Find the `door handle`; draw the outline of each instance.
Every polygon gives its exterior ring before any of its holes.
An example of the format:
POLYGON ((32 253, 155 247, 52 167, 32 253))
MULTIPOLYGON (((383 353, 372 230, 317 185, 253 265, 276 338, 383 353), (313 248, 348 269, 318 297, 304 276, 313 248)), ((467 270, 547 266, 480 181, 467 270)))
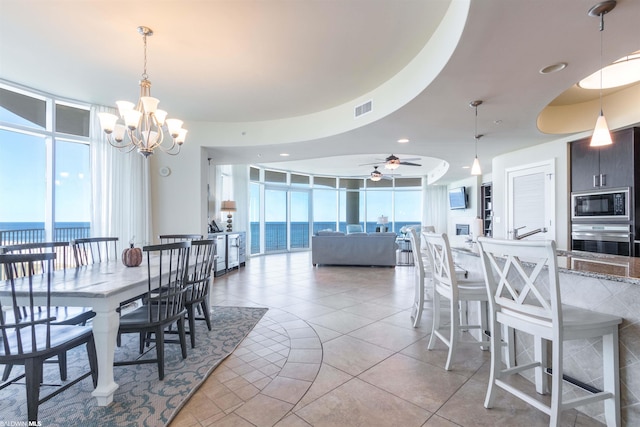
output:
POLYGON ((606 186, 606 174, 600 174, 600 186, 606 186))

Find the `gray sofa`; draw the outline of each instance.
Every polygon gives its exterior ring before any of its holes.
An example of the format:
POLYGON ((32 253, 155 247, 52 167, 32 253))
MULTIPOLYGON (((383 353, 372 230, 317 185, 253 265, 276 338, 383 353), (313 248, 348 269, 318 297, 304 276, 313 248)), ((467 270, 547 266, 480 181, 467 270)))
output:
POLYGON ((387 266, 392 267, 396 265, 396 234, 391 232, 383 233, 351 233, 346 235, 340 232, 318 232, 318 235, 312 236, 312 265, 347 265, 370 266, 387 266))

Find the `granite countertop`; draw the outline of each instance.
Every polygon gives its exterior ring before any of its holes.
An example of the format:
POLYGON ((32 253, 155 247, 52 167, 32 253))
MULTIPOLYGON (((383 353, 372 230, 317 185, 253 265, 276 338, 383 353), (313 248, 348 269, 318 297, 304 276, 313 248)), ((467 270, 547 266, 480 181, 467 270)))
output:
MULTIPOLYGON (((573 251, 557 250, 559 271, 574 274, 628 283, 640 284, 640 258, 578 251, 573 251)), ((475 244, 473 248, 465 247, 451 247, 454 251, 474 256, 479 256, 475 244)))

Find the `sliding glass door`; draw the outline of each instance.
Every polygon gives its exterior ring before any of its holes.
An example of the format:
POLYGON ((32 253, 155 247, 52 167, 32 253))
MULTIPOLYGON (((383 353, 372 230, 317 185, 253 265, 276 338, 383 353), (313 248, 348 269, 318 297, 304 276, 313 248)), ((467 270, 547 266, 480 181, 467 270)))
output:
POLYGON ((281 252, 287 250, 287 241, 288 237, 287 228, 287 215, 288 211, 287 194, 287 190, 274 189, 268 188, 265 191, 264 205, 265 209, 265 237, 264 239, 265 245, 264 249, 266 253, 273 252, 281 252))
POLYGON ((304 249, 309 248, 310 224, 311 224, 310 211, 310 192, 302 190, 290 190, 290 234, 291 238, 290 243, 290 249, 304 249))

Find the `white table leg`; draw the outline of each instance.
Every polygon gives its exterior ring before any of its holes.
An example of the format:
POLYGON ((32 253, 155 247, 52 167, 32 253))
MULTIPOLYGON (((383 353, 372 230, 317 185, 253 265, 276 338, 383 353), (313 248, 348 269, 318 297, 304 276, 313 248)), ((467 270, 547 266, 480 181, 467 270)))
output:
POLYGON ((118 313, 114 310, 101 310, 95 307, 96 315, 92 320, 93 330, 97 354, 98 368, 98 384, 92 394, 97 400, 99 406, 107 406, 112 402, 114 393, 118 386, 114 379, 113 370, 114 354, 119 323, 118 313))

